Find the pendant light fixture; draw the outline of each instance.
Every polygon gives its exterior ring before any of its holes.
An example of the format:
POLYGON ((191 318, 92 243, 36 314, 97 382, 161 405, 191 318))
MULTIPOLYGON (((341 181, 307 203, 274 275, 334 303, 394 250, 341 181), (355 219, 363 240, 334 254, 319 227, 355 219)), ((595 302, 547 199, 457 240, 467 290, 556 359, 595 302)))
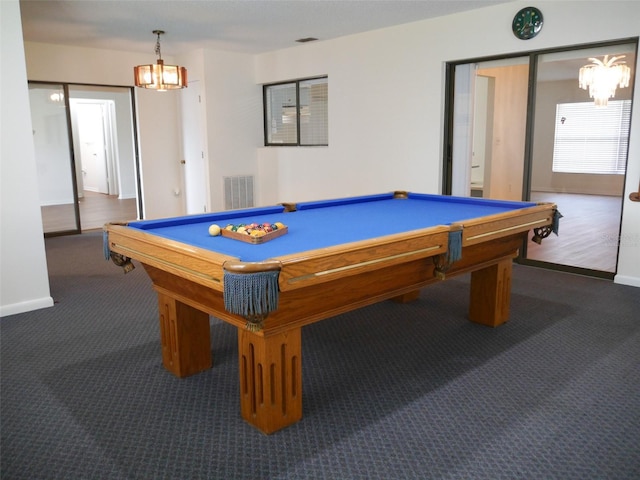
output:
POLYGON ((579 69, 579 87, 589 91, 590 97, 594 99, 595 105, 599 107, 607 107, 609 99, 615 97, 616 87, 624 88, 629 86, 630 76, 630 69, 622 59, 625 58, 625 55, 610 57, 606 54, 603 59, 593 58, 588 59, 593 62, 579 69))
POLYGON ((160 91, 179 89, 187 87, 187 70, 183 67, 172 65, 165 65, 161 55, 160 42, 160 38, 165 32, 161 30, 154 30, 153 34, 157 35, 157 39, 155 47, 155 52, 158 57, 156 64, 140 65, 134 67, 135 86, 160 91))

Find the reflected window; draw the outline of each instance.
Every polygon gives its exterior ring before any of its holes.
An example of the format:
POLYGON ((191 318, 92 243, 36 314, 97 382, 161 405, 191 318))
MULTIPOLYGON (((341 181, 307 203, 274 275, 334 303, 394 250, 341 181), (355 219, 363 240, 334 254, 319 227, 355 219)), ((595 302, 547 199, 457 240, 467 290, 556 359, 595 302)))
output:
POLYGON ((555 133, 552 172, 560 173, 618 174, 624 176, 628 145, 631 110, 631 100, 622 100, 618 101, 609 101, 606 108, 597 107, 593 102, 569 103, 557 104, 556 111, 555 133))

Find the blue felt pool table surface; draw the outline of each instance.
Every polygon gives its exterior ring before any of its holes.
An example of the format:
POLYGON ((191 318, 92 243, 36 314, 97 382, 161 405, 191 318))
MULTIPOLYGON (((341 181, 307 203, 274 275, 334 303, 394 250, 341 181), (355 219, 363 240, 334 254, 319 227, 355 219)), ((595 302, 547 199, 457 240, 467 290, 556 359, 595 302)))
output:
POLYGON ((128 226, 165 238, 234 257, 246 262, 256 262, 291 254, 318 249, 420 229, 488 216, 534 206, 536 203, 409 193, 407 198, 395 198, 392 193, 313 202, 298 203, 296 212, 286 212, 284 206, 264 207, 153 220, 130 222, 128 226), (253 244, 226 237, 208 235, 209 225, 216 224, 224 228, 227 224, 281 222, 289 228, 287 234, 263 243, 253 244))

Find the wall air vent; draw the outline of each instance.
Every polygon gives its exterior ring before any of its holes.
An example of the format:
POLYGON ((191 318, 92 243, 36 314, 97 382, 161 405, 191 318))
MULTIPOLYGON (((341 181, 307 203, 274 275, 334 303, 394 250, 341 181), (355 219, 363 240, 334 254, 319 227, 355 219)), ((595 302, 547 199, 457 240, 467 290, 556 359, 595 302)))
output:
POLYGON ((250 175, 245 176, 239 176, 223 177, 224 183, 224 204, 226 210, 242 208, 250 208, 254 206, 254 177, 250 175))

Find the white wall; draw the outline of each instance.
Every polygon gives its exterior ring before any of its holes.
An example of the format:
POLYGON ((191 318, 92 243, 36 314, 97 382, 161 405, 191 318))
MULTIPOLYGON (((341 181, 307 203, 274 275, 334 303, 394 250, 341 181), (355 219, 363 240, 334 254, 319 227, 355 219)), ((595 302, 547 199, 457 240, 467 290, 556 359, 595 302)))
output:
POLYGON ((204 90, 206 94, 207 110, 207 138, 211 203, 212 211, 224 210, 223 177, 241 175, 255 175, 257 171, 256 164, 256 149, 263 144, 262 121, 262 89, 254 80, 254 57, 250 55, 209 50, 204 52, 204 90))
POLYGON ((269 171, 276 180, 277 192, 262 184, 262 200, 266 203, 285 201, 298 201, 403 189, 435 192, 439 190, 441 161, 443 88, 444 63, 431 64, 428 60, 431 48, 421 40, 425 30, 421 23, 366 33, 323 42, 317 42, 258 56, 256 60, 256 82, 267 83, 328 74, 329 90, 329 147, 262 147, 258 153, 259 171, 269 171))
POLYGON ((0 4, 0 82, 0 135, 1 139, 0 158, 0 317, 52 306, 53 302, 50 293, 43 235, 42 221, 38 197, 37 176, 31 124, 19 5, 18 0, 2 0, 0 4))

